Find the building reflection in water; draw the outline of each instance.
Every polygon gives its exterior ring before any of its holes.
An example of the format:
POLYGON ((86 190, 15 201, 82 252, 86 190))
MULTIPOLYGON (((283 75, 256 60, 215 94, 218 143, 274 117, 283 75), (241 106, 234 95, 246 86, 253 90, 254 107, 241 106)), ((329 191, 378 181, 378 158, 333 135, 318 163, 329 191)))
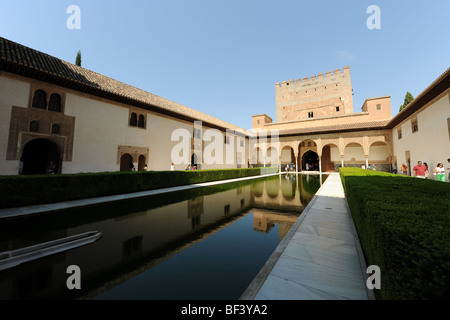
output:
MULTIPOLYGON (((246 232, 268 232, 278 225, 278 242, 282 240, 319 187, 321 183, 320 177, 307 177, 299 175, 282 175, 266 180, 261 179, 244 183, 224 185, 216 190, 204 189, 175 194, 163 200, 152 197, 137 200, 112 203, 81 209, 71 210, 63 214, 40 217, 37 222, 26 219, 10 223, 11 225, 0 230, 0 252, 7 251, 89 231, 98 231, 102 233, 102 238, 93 244, 24 264, 18 267, 0 272, 0 299, 14 299, 79 298, 80 292, 70 292, 66 287, 67 267, 71 265, 78 265, 83 273, 83 287, 82 298, 91 298, 153 267, 175 255, 191 245, 207 238, 248 214, 253 214, 253 224, 246 232), (35 223, 40 223, 41 228, 34 228, 35 223)), ((273 243, 274 249, 279 243, 273 243)), ((266 260, 270 257, 262 257, 266 260)))

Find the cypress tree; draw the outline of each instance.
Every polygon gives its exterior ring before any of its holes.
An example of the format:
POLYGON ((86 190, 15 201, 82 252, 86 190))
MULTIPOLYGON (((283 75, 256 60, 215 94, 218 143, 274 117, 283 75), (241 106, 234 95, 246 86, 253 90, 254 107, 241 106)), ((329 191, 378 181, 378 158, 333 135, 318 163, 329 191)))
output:
POLYGON ((81 51, 78 51, 76 58, 76 62, 74 63, 78 66, 81 66, 81 61, 82 63, 81 56, 81 51))
POLYGON ((398 111, 401 111, 414 100, 414 98, 410 92, 407 92, 404 100, 404 104, 400 106, 400 110, 398 111))

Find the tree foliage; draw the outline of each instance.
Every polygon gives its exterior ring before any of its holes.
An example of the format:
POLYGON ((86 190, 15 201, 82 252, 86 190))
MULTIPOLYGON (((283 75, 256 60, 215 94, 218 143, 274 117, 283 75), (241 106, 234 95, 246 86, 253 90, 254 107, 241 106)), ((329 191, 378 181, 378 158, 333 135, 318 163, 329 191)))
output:
POLYGON ((407 92, 404 100, 404 104, 400 106, 400 110, 398 111, 401 111, 414 100, 414 98, 410 92, 407 92))
POLYGON ((74 63, 78 66, 81 66, 82 59, 81 58, 81 51, 78 51, 76 58, 76 62, 74 63))

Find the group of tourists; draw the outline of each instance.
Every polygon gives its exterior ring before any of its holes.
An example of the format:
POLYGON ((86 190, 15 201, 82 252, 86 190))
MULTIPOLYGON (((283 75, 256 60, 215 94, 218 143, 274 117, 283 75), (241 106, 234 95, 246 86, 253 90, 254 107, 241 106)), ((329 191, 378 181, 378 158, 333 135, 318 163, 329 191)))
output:
MULTIPOLYGON (((418 161, 418 164, 414 166, 411 173, 415 177, 424 179, 428 179, 429 175, 430 175, 430 171, 426 162, 422 163, 422 161, 418 161)), ((436 176, 437 181, 446 182, 444 164, 439 162, 433 170, 432 174, 436 176)), ((402 175, 408 175, 408 167, 404 162, 400 168, 402 175)), ((397 168, 395 164, 393 173, 397 173, 397 168)), ((450 158, 447 160, 450 165, 450 158)), ((450 182, 450 173, 448 179, 450 182)), ((446 169, 450 170, 450 168, 446 169)))

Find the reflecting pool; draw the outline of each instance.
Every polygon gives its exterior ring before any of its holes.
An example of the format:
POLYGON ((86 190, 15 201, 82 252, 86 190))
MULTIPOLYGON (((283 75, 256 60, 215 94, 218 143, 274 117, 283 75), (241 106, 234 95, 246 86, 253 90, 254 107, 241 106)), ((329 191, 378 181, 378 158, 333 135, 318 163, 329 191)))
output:
POLYGON ((0 271, 0 299, 103 299, 196 300, 237 300, 260 270, 322 184, 327 176, 286 174, 189 190, 161 195, 73 209, 36 217, 9 221, 0 221, 0 253, 91 231, 102 232, 102 238, 91 244, 20 265, 11 269, 0 271), (67 273, 67 267, 77 265, 81 271, 81 290, 69 290, 66 283, 71 275, 67 273))

